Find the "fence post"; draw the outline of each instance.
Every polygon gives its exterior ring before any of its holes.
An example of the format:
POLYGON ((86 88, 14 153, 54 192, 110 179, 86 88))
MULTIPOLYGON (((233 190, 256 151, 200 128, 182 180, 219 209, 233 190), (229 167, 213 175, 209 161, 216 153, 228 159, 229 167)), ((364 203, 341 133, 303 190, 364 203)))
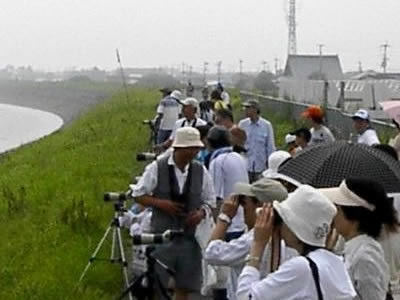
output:
POLYGON ((340 93, 338 101, 336 107, 340 109, 342 111, 344 111, 345 94, 345 83, 346 82, 342 81, 340 83, 340 93))
POLYGON ((323 109, 325 112, 325 121, 328 122, 327 117, 327 112, 326 114, 328 107, 328 95, 329 83, 328 81, 324 81, 323 98, 323 109))

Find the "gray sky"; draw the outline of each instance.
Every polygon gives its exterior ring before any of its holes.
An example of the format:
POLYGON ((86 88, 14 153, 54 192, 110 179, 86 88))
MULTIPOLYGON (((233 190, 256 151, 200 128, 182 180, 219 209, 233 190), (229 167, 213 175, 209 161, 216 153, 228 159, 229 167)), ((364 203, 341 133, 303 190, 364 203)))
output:
MULTIPOLYGON (((216 72, 216 61, 223 60, 222 70, 238 70, 240 57, 243 61, 244 71, 261 69, 261 61, 266 60, 273 69, 275 56, 284 64, 287 51, 287 0, 98 0, 0 0, 0 67, 10 64, 17 65, 28 65, 47 70, 56 70, 74 67, 99 67, 109 69, 116 68, 115 48, 119 48, 124 66, 177 66, 184 62, 193 66, 199 72, 204 61, 210 62, 209 70, 216 72)), ((298 53, 318 53, 317 44, 324 44, 323 53, 339 53, 344 71, 355 70, 361 60, 364 69, 370 68, 379 69, 382 58, 381 45, 387 41, 391 46, 388 51, 389 59, 388 71, 400 71, 400 40, 398 15, 400 11, 400 0, 297 0, 297 35, 298 53)))

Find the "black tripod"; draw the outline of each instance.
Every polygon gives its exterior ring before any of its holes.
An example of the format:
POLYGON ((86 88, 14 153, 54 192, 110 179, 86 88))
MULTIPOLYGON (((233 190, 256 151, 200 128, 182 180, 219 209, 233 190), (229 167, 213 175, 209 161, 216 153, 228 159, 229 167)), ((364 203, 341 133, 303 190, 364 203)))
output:
MULTIPOLYGON (((119 219, 125 211, 124 206, 124 199, 118 199, 116 203, 114 203, 114 216, 109 226, 106 230, 104 234, 93 253, 79 279, 78 284, 82 281, 93 261, 98 260, 109 260, 105 259, 97 258, 97 255, 109 234, 110 234, 112 229, 112 240, 111 253, 109 261, 112 263, 117 262, 121 264, 124 279, 126 287, 130 287, 128 276, 128 265, 126 260, 122 237, 121 233, 121 229, 119 219)), ((133 300, 132 294, 129 292, 129 299, 133 300)))
POLYGON ((154 299, 154 294, 155 290, 159 290, 164 299, 171 300, 171 297, 168 293, 167 289, 163 285, 155 269, 156 263, 163 270, 171 276, 175 276, 175 272, 159 260, 155 258, 150 253, 155 249, 154 246, 148 246, 145 251, 145 253, 147 264, 147 270, 142 274, 133 280, 132 282, 121 295, 118 299, 120 300, 124 298, 128 293, 132 294, 136 299, 141 300, 150 300, 154 299))

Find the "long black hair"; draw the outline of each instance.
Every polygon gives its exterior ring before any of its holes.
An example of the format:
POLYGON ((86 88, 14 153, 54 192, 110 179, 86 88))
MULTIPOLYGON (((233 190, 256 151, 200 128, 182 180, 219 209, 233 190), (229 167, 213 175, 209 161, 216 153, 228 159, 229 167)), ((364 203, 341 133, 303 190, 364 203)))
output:
POLYGON ((388 230, 392 232, 397 232, 398 228, 398 224, 396 212, 393 206, 393 199, 388 197, 382 185, 374 180, 362 178, 347 178, 345 181, 348 188, 355 194, 369 203, 375 206, 375 209, 371 211, 366 208, 358 206, 341 206, 343 213, 347 219, 359 222, 358 230, 374 238, 378 238, 381 232, 383 225, 385 225, 388 230))

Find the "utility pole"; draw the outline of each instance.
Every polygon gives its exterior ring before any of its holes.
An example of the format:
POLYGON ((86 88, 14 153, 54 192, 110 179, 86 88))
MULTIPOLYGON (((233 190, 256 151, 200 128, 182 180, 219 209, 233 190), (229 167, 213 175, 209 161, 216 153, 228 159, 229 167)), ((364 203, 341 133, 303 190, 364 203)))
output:
POLYGON ((279 67, 279 59, 277 58, 275 58, 274 61, 275 75, 278 75, 279 67))
POLYGON ((383 73, 386 73, 388 62, 387 49, 391 46, 386 42, 385 44, 381 45, 381 48, 383 48, 383 59, 381 65, 383 69, 383 73))
POLYGON ((266 72, 268 63, 267 61, 262 61, 262 67, 263 65, 262 70, 262 71, 266 72))
POLYGON ((289 27, 288 38, 288 55, 293 55, 297 54, 297 50, 296 29, 296 0, 289 0, 289 6, 288 23, 289 27))
POLYGON ((318 76, 321 81, 323 79, 322 74, 322 50, 324 46, 325 48, 325 45, 323 44, 319 44, 317 45, 319 49, 319 72, 318 76))
POLYGON ((243 60, 241 59, 239 59, 239 82, 243 81, 242 80, 243 70, 243 60))
POLYGON ((192 75, 193 69, 192 65, 189 65, 189 73, 188 77, 189 75, 189 80, 193 79, 192 78, 192 75))
POLYGON ((206 76, 208 69, 208 64, 209 64, 208 62, 204 62, 203 65, 203 80, 206 85, 206 76))
POLYGON ((218 61, 217 64, 217 79, 219 83, 221 80, 221 71, 222 61, 218 61))
POLYGON ((182 83, 186 82, 185 81, 185 64, 186 63, 182 62, 181 67, 182 79, 182 83))
POLYGON ((361 74, 363 72, 362 63, 361 61, 358 61, 358 70, 361 74))

